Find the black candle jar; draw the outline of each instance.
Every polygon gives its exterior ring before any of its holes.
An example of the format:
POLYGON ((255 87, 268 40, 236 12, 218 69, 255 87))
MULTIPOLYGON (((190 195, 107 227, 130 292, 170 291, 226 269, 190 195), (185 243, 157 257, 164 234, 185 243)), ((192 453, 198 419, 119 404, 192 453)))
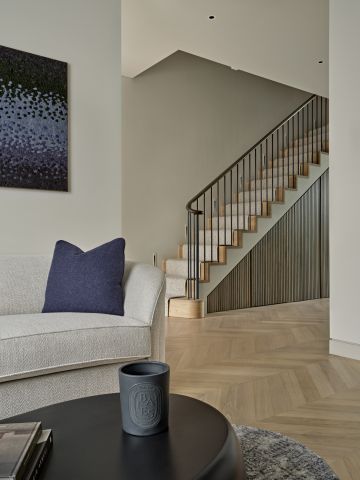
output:
POLYGON ((119 369, 120 395, 122 418, 122 425, 125 432, 133 435, 142 436, 154 435, 168 429, 169 389, 169 367, 166 363, 150 361, 139 362, 126 364, 119 369))

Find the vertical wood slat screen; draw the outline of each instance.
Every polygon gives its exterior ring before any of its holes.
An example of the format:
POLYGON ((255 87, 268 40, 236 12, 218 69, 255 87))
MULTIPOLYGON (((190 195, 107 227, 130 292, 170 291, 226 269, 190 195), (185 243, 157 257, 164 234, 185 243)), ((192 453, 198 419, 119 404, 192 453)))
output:
POLYGON ((207 303, 208 313, 282 303, 329 297, 329 219, 328 170, 312 186, 280 220, 239 263, 208 296, 207 303))

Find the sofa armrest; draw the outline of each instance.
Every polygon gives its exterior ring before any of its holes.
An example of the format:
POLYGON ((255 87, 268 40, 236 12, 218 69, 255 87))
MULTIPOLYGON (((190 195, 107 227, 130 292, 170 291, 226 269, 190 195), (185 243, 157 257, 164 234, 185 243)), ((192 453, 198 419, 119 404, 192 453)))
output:
POLYGON ((126 266, 123 283, 125 295, 124 308, 124 315, 140 320, 146 324, 151 326, 151 359, 164 361, 165 355, 165 276, 162 271, 149 265, 130 262, 126 262, 126 266))
POLYGON ((149 265, 131 262, 126 262, 126 266, 125 270, 123 283, 125 296, 124 305, 124 315, 141 321, 148 325, 152 324, 156 308, 160 298, 159 298, 165 283, 165 274, 159 269, 149 265))

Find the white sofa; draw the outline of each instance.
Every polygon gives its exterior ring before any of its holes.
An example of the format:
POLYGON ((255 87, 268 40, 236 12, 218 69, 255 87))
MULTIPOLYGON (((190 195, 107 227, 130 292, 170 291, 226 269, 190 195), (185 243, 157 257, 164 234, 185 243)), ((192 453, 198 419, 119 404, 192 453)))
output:
POLYGON ((81 397, 118 391, 118 368, 124 363, 141 359, 164 360, 165 340, 164 295, 165 285, 163 273, 158 269, 148 265, 126 262, 123 285, 125 292, 124 317, 111 315, 80 313, 40 313, 43 307, 46 285, 51 259, 44 256, 0 256, 0 419, 47 405, 81 397))

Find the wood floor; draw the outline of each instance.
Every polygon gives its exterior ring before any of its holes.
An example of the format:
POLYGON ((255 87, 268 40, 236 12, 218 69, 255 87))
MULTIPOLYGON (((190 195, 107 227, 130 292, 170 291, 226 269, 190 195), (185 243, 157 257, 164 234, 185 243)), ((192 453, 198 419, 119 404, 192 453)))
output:
POLYGON ((167 360, 171 367, 171 386, 172 392, 185 394, 206 401, 220 410, 233 423, 251 425, 283 433, 300 441, 326 459, 341 480, 360 480, 360 362, 328 355, 329 321, 329 302, 324 300, 319 300, 242 310, 213 315, 197 320, 168 318, 167 360))

